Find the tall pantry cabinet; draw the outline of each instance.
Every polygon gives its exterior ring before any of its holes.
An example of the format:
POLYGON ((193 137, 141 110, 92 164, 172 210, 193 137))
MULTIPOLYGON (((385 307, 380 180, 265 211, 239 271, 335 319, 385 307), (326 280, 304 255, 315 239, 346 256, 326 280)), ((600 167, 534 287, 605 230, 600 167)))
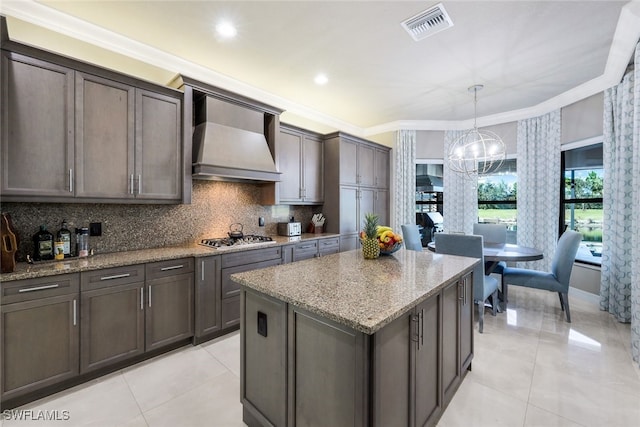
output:
POLYGON ((332 200, 339 203, 325 203, 323 210, 328 220, 324 230, 333 233, 340 233, 340 251, 357 249, 359 240, 358 233, 362 229, 365 213, 376 213, 379 217, 379 224, 389 224, 389 181, 390 149, 386 147, 340 132, 326 135, 324 143, 325 157, 325 201, 332 200))

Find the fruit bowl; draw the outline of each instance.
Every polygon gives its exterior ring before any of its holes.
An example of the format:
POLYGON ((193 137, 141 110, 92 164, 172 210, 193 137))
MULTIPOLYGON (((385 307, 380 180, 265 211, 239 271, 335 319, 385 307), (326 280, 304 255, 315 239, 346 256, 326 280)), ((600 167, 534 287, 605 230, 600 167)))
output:
POLYGON ((383 255, 388 255, 392 254, 397 251, 402 247, 402 242, 396 242, 394 245, 388 248, 383 249, 382 247, 380 250, 380 254, 383 255))

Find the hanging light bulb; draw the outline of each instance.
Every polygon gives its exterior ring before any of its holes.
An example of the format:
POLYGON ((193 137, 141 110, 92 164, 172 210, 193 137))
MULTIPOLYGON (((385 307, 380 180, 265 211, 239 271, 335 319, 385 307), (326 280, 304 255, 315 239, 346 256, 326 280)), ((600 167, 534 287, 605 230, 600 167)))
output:
POLYGON ((462 174, 465 178, 474 179, 478 176, 488 174, 497 170, 501 165, 504 160, 506 151, 504 142, 495 133, 485 130, 479 131, 477 127, 477 92, 484 87, 481 85, 474 85, 467 90, 474 92, 474 126, 472 130, 467 131, 453 142, 449 150, 447 157, 449 167, 452 171, 462 174))

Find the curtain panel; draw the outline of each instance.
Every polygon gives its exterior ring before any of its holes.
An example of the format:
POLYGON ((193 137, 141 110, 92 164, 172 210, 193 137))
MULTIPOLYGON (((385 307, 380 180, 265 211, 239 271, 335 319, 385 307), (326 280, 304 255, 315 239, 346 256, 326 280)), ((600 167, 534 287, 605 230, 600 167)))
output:
POLYGON ((478 221, 477 184, 477 175, 470 177, 464 174, 453 172, 449 167, 447 161, 447 154, 451 146, 456 140, 464 134, 464 131, 445 131, 444 138, 444 154, 443 181, 443 230, 447 233, 456 233, 473 234, 473 224, 478 221))
POLYGON ((600 306, 602 310, 608 311, 620 322, 631 323, 631 350, 634 361, 640 365, 640 190, 640 110, 640 43, 635 49, 635 69, 626 73, 620 84, 605 91, 604 102, 603 162, 604 166, 603 209, 603 243, 601 273, 600 306))
POLYGON ((557 110, 542 116, 518 121, 517 128, 517 153, 518 183, 517 206, 517 238, 518 244, 543 250, 544 259, 526 263, 523 267, 544 271, 550 271, 558 237, 558 233, 561 142, 561 111, 557 110))
POLYGON ((416 180, 416 130, 401 130, 396 133, 395 156, 395 179, 394 196, 395 200, 394 207, 393 223, 392 228, 397 232, 401 232, 401 224, 415 224, 415 202, 416 180))

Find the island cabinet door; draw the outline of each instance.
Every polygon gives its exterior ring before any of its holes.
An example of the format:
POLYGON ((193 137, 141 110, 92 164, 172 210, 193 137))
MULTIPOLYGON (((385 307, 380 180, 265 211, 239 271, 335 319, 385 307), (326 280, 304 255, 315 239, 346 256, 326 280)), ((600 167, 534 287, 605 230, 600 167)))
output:
POLYGON ((443 304, 442 343, 442 352, 443 362, 442 375, 444 399, 445 404, 449 402, 455 393, 461 381, 460 340, 460 298, 464 298, 463 290, 458 280, 445 287, 442 291, 443 304))
POLYGON ((460 305, 460 364, 461 362, 460 370, 462 376, 466 370, 471 370, 471 363, 473 356, 473 310, 474 306, 472 273, 468 273, 460 279, 459 286, 461 294, 458 300, 460 305))
POLYGON ((244 413, 243 420, 250 425, 262 425, 283 426, 287 425, 287 325, 287 307, 285 303, 252 291, 243 291, 240 296, 242 317, 241 330, 241 392, 244 413))
POLYGON ((411 337, 412 345, 411 359, 413 363, 412 370, 414 372, 412 389, 416 394, 410 400, 412 408, 411 413, 414 417, 414 421, 409 424, 418 427, 435 425, 442 412, 442 398, 439 375, 441 364, 440 340, 441 320, 441 294, 437 294, 418 305, 412 318, 412 324, 413 328, 411 337))
POLYGON ((289 412, 288 425, 299 427, 310 426, 357 427, 370 425, 368 395, 369 364, 367 360, 370 347, 370 336, 290 305, 288 316, 288 368, 289 412))
POLYGON ((415 373, 414 359, 416 342, 412 340, 414 328, 414 315, 413 311, 390 323, 374 334, 372 339, 373 357, 373 379, 372 384, 373 394, 372 409, 373 425, 377 427, 394 426, 413 426, 413 416, 409 414, 412 409, 410 404, 414 382, 412 377, 415 373))

